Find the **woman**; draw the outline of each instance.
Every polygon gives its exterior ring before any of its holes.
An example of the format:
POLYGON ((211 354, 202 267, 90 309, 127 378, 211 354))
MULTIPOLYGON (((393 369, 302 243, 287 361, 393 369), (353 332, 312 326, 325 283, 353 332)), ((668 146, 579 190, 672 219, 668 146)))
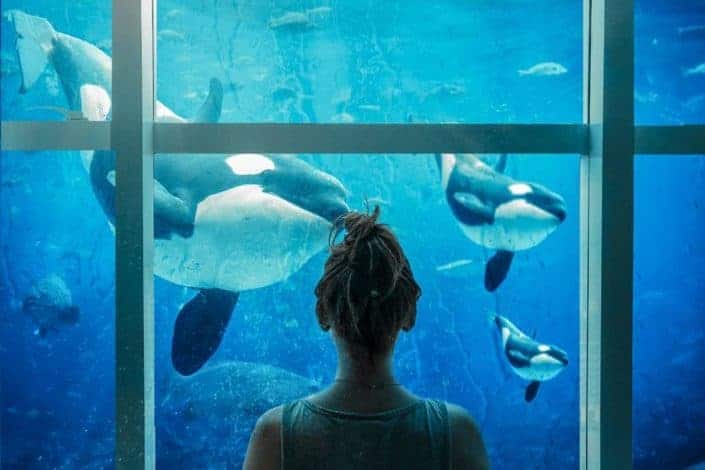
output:
POLYGON ((415 281, 409 264, 396 237, 387 226, 377 223, 379 212, 378 206, 372 215, 351 212, 343 218, 347 234, 342 243, 332 246, 324 273, 315 290, 317 298, 316 312, 321 329, 331 332, 338 354, 338 366, 335 380, 328 388, 316 394, 270 410, 259 419, 252 434, 244 466, 245 470, 345 469, 489 469, 488 460, 479 430, 467 412, 459 406, 417 397, 402 387, 393 376, 392 355, 399 330, 409 331, 414 325, 420 289, 415 281))

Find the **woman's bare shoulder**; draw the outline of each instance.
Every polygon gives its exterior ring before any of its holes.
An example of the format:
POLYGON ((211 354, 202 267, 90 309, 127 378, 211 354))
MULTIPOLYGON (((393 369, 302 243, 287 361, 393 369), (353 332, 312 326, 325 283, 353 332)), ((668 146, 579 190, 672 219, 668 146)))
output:
POLYGON ((448 402, 447 407, 451 433, 451 444, 453 464, 453 468, 464 469, 475 469, 482 470, 489 469, 489 462, 487 454, 479 427, 469 413, 462 407, 448 402))
POLYGON ((279 469, 281 466, 281 433, 283 406, 278 406, 267 411, 259 418, 252 433, 248 447, 243 470, 262 470, 279 469))

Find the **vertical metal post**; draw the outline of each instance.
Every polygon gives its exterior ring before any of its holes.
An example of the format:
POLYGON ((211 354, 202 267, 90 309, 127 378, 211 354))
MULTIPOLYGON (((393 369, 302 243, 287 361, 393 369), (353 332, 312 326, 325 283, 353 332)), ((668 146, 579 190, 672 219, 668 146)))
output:
POLYGON ((154 0, 113 0, 113 64, 111 146, 116 155, 116 417, 116 469, 153 469, 155 444, 154 421, 154 329, 153 306, 153 168, 154 76, 154 0))
POLYGON ((632 465, 632 299, 633 277, 633 185, 634 140, 633 85, 633 0, 584 0, 584 57, 585 61, 584 88, 584 122, 589 125, 590 153, 581 157, 581 278, 580 301, 581 373, 580 396, 581 404, 580 469, 630 469, 632 465))

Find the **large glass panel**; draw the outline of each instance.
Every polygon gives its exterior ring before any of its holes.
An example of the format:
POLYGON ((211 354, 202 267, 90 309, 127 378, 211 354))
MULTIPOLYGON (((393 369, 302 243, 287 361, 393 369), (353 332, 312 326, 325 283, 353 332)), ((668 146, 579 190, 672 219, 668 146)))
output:
POLYGON ((705 247, 702 242, 705 238, 705 209, 702 198, 702 189, 705 185, 705 156, 637 156, 635 166, 634 350, 633 401, 633 443, 634 469, 680 468, 705 462, 705 435, 702 431, 705 420, 705 312, 705 247))
POLYGON ((100 469, 112 467, 115 443, 114 276, 114 238, 92 191, 78 152, 13 153, 0 155, 0 365, 0 466, 4 469, 100 469))
MULTIPOLYGON (((416 325, 410 333, 400 335, 394 362, 399 381, 415 393, 457 403, 467 408, 481 426, 494 468, 524 468, 529 461, 543 468, 577 468, 579 436, 578 259, 578 156, 509 156, 506 172, 513 180, 502 181, 496 169, 488 169, 497 188, 504 188, 505 197, 516 199, 517 216, 525 213, 527 225, 513 233, 515 240, 541 240, 539 225, 551 234, 536 246, 516 253, 506 279, 492 295, 483 286, 486 262, 495 252, 468 240, 451 210, 433 155, 235 155, 156 155, 155 200, 181 200, 196 213, 184 224, 162 222, 162 236, 155 246, 156 295, 157 458, 159 468, 236 468, 242 461, 252 427, 259 415, 269 408, 306 395, 329 385, 335 373, 336 353, 330 337, 319 328, 314 311, 314 286, 322 274, 329 223, 311 213, 336 214, 335 203, 327 212, 314 205, 344 194, 336 181, 314 172, 313 167, 333 176, 347 191, 347 204, 356 211, 380 205, 383 220, 399 235, 422 291, 416 325), (198 372, 186 377, 176 372, 172 354, 182 358, 184 333, 195 344, 203 345, 202 331, 178 331, 174 318, 197 294, 196 285, 242 291, 219 347, 198 372), (542 384, 533 402, 524 401, 528 383, 511 370, 494 317, 496 312, 539 341, 557 345, 567 353, 568 363, 560 375, 542 384), (545 217, 534 218, 522 210, 530 206, 543 208, 545 217), (525 183, 540 183, 552 192, 525 183), (191 170, 180 176, 174 168, 191 170), (191 199, 197 186, 200 199, 191 199), (296 172, 284 170, 298 163, 296 172), (560 224, 565 206, 568 217, 560 224), (311 216, 317 223, 305 225, 311 216)), ((448 190, 450 200, 468 203, 475 188, 461 185, 448 190)), ((473 157, 456 156, 456 171, 473 178, 473 167, 462 167, 461 162, 474 164, 473 157)), ((485 200, 481 193, 476 197, 494 208, 506 200, 485 200)), ((499 160, 495 154, 481 157, 491 166, 499 160)), ((169 217, 158 205, 156 217, 169 217)), ((451 169, 453 155, 444 158, 451 169)))
POLYGON ((111 0, 2 0, 1 50, 1 110, 2 120, 61 120, 70 117, 69 110, 80 111, 82 100, 87 103, 83 113, 93 119, 89 108, 96 107, 95 100, 88 102, 89 97, 96 95, 94 86, 98 86, 106 90, 109 97, 111 88, 111 74, 110 56, 112 47, 111 0), (94 87, 83 88, 86 84, 94 87))
POLYGON ((208 78, 215 77, 224 84, 223 122, 455 122, 504 123, 579 122, 581 118, 582 83, 582 1, 574 0, 560 2, 519 0, 510 2, 444 0, 431 2, 420 0, 291 0, 224 2, 206 2, 190 0, 160 0, 158 4, 158 98, 181 117, 194 117, 208 93, 208 78))
POLYGON ((705 6, 701 0, 635 0, 635 119, 638 124, 705 124, 705 30, 705 6))

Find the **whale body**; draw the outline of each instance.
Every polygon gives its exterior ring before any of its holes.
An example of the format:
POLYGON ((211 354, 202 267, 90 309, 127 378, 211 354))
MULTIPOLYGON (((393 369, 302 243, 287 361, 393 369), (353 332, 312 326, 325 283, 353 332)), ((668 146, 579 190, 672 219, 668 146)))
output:
POLYGON ((505 153, 493 168, 474 155, 446 153, 435 155, 441 174, 441 184, 450 208, 464 234, 476 244, 497 251, 487 263, 484 280, 485 288, 491 292, 497 289, 507 275, 514 252, 533 248, 546 239, 566 218, 565 202, 561 196, 536 183, 516 180, 504 174, 507 158, 505 153))
MULTIPOLYGON (((266 286, 286 279, 327 246, 328 237, 335 221, 349 209, 346 203, 347 190, 336 178, 292 157, 251 154, 229 155, 181 155, 159 154, 154 157, 154 209, 155 247, 154 272, 158 276, 174 283, 199 290, 198 294, 182 307, 176 320, 172 342, 172 362, 178 372, 187 375, 195 373, 217 350, 241 292, 266 286)), ((87 119, 99 121, 110 119, 112 66, 110 57, 91 43, 56 31, 46 19, 12 9, 3 16, 14 26, 17 37, 16 45, 22 78, 21 92, 27 92, 48 65, 54 66, 72 110, 80 110, 87 119)), ((115 222, 115 155, 109 151, 81 153, 94 193, 109 220, 115 222)), ((209 96, 191 120, 198 122, 216 122, 222 110, 223 86, 217 79, 211 79, 209 96)), ((158 101, 155 110, 157 120, 171 122, 188 122, 158 101)))

